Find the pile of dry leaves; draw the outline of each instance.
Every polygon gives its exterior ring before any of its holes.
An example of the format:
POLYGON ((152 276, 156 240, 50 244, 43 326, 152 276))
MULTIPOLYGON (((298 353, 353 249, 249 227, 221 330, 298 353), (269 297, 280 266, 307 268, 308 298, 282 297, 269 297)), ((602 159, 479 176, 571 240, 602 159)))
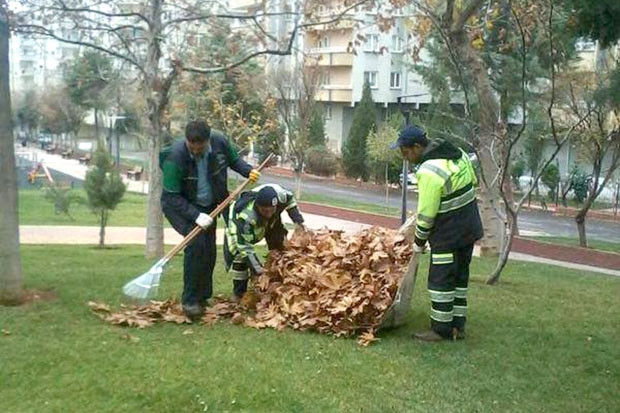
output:
MULTIPOLYGON (((232 322, 258 328, 272 327, 279 330, 288 327, 300 330, 311 330, 338 336, 347 336, 358 334, 358 342, 364 346, 375 340, 374 334, 386 311, 390 306, 411 255, 411 248, 395 231, 374 227, 346 237, 342 232, 327 230, 297 234, 292 237, 284 251, 270 253, 265 266, 265 271, 254 284, 254 289, 238 304, 216 297, 215 304, 207 309, 202 321, 208 325, 221 318, 232 318, 232 322)), ((159 321, 187 322, 178 304, 169 300, 138 307, 126 307, 117 313, 97 303, 90 303, 92 309, 108 322, 129 326, 144 327, 159 321)))

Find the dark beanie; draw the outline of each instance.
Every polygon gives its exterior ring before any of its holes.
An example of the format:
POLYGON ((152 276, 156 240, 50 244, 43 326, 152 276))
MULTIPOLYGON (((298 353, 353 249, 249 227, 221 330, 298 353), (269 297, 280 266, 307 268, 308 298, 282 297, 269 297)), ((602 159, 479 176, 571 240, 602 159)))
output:
POLYGON ((258 191, 255 201, 255 204, 261 206, 269 207, 273 206, 277 206, 278 202, 276 190, 269 186, 266 186, 258 191))

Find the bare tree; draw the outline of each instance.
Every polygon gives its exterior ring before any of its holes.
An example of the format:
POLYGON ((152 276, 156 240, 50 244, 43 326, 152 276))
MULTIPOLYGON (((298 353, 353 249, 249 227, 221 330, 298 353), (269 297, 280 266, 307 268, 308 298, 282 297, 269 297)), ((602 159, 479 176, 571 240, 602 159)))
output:
POLYGON ((579 151, 592 164, 589 179, 588 191, 583 203, 575 218, 579 235, 580 247, 588 247, 585 223, 587 214, 593 204, 610 181, 613 175, 620 167, 620 132, 618 107, 612 103, 617 100, 618 92, 615 85, 609 85, 610 70, 601 70, 594 72, 580 72, 576 73, 568 79, 567 105, 563 106, 565 118, 569 121, 576 119, 583 119, 577 129, 577 137, 574 141, 579 151))
POLYGON ((7 6, 5 0, 0 0, 0 126, 0 177, 0 304, 19 304, 22 299, 22 277, 19 246, 18 212, 17 205, 17 183, 14 144, 12 129, 9 71, 9 31, 7 11, 7 6))
POLYGON ((530 190, 535 188, 544 168, 551 162, 574 131, 574 126, 559 130, 554 123, 558 115, 556 107, 555 84, 556 73, 570 57, 564 48, 565 37, 562 42, 556 40, 559 14, 555 12, 553 0, 525 0, 517 2, 506 0, 473 0, 462 2, 448 0, 428 2, 420 0, 414 2, 417 12, 416 36, 420 39, 414 59, 427 41, 432 41, 441 45, 446 58, 450 62, 452 86, 459 92, 463 102, 466 136, 457 138, 468 141, 476 151, 481 171, 481 214, 486 235, 481 242, 481 254, 498 256, 498 265, 486 282, 493 284, 497 281, 506 263, 517 227, 517 216, 524 199, 515 202, 510 181, 510 165, 528 122, 528 113, 542 109, 547 114, 546 127, 555 145, 553 151, 541 164, 540 170, 535 172, 530 190), (509 131, 508 123, 511 112, 521 118, 521 127, 514 131, 509 131))
POLYGON ((65 87, 60 86, 56 87, 52 87, 42 91, 40 103, 41 119, 41 123, 43 127, 52 133, 57 134, 68 133, 71 141, 71 146, 75 147, 75 143, 85 114, 83 109, 73 103, 69 97, 65 87))
MULTIPOLYGON (((546 91, 538 102, 546 102, 544 110, 547 117, 547 126, 539 133, 551 138, 553 145, 551 153, 541 157, 537 161, 531 162, 533 169, 531 183, 527 191, 522 194, 521 198, 513 202, 504 191, 500 191, 504 206, 503 210, 505 227, 504 240, 498 262, 494 270, 487 279, 487 284, 496 284, 507 262, 517 228, 518 215, 525 202, 530 198, 532 191, 537 190, 540 179, 545 170, 556 158, 560 150, 574 135, 577 129, 591 113, 590 109, 580 116, 563 122, 558 126, 559 119, 567 120, 562 114, 566 101, 562 87, 558 87, 558 82, 570 74, 569 68, 559 76, 558 70, 562 65, 562 57, 565 53, 560 42, 556 41, 555 24, 556 13, 553 1, 546 3, 540 3, 539 13, 535 15, 536 26, 542 28, 541 43, 547 46, 551 60, 545 82, 549 87, 542 87, 546 91)), ((527 124, 528 113, 539 111, 544 109, 528 103, 528 88, 540 89, 540 87, 528 84, 526 80, 526 57, 532 45, 528 38, 529 34, 528 30, 524 23, 523 15, 511 8, 514 21, 519 34, 519 43, 522 55, 521 78, 521 111, 524 117, 521 127, 513 137, 508 137, 505 141, 500 162, 499 187, 503 188, 505 184, 510 182, 509 168, 516 146, 524 135, 527 124)))
POLYGON ((280 146, 293 163, 296 179, 296 195, 299 199, 301 195, 301 188, 302 174, 305 162, 305 155, 310 143, 308 133, 311 122, 317 106, 315 98, 318 90, 318 84, 321 71, 315 58, 306 58, 296 67, 292 69, 280 69, 271 74, 270 83, 278 102, 277 107, 280 117, 286 128, 286 138, 280 142, 280 146))
POLYGON ((149 257, 162 255, 163 249, 163 220, 159 201, 162 189, 161 172, 158 166, 158 157, 165 132, 166 115, 169 107, 171 87, 181 72, 186 71, 208 75, 227 71, 257 57, 267 55, 278 55, 283 56, 291 54, 298 32, 312 26, 331 24, 345 17, 349 11, 366 2, 361 0, 347 5, 338 14, 327 16, 316 16, 312 13, 318 2, 308 0, 301 2, 299 10, 270 12, 264 2, 251 12, 231 12, 215 1, 184 0, 173 2, 162 0, 145 0, 128 3, 123 2, 113 3, 97 0, 22 0, 23 9, 16 12, 13 29, 23 34, 43 36, 101 51, 129 64, 135 71, 140 80, 145 101, 149 141, 149 191, 147 203, 147 229, 145 255, 149 257), (199 35, 210 30, 210 25, 221 19, 225 19, 245 23, 245 28, 256 36, 254 47, 250 48, 238 59, 224 66, 211 66, 209 61, 202 62, 205 66, 187 65, 185 59, 188 43, 184 40, 191 35, 199 35), (278 17, 293 17, 292 28, 282 37, 277 37, 270 33, 267 26, 270 19, 278 17))

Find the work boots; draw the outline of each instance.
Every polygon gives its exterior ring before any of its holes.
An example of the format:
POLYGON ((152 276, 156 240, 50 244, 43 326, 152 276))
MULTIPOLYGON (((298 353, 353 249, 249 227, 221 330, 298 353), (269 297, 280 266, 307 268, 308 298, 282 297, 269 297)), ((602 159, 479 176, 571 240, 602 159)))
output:
POLYGON ((204 309, 201 305, 197 304, 193 304, 187 305, 184 304, 182 307, 183 312, 186 317, 192 321, 195 321, 199 319, 203 315, 204 309))
POLYGON ((452 336, 453 340, 462 340, 466 337, 464 329, 453 328, 452 331, 452 336))
POLYGON ((413 338, 425 342, 437 342, 445 340, 461 340, 465 339, 465 331, 461 329, 453 328, 450 333, 450 336, 446 336, 442 335, 431 329, 423 332, 415 333, 413 338))
POLYGON ((425 342, 439 342, 445 340, 446 338, 433 330, 427 330, 427 331, 416 333, 413 335, 414 339, 425 342))
POLYGON ((239 302, 245 293, 246 293, 248 284, 248 280, 233 280, 233 290, 232 301, 235 302, 239 302))

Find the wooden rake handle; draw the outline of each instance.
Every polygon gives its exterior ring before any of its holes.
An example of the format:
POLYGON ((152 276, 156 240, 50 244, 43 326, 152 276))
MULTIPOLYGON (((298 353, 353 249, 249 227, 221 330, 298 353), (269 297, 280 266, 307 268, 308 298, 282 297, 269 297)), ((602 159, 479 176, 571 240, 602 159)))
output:
MULTIPOLYGON (((250 179, 247 179, 240 185, 222 202, 209 214, 214 221, 220 213, 241 193, 250 182, 250 179)), ((185 238, 162 258, 162 261, 167 262, 196 237, 203 229, 201 226, 196 226, 185 238)), ((274 155, 273 153, 270 153, 264 161, 256 168, 259 172, 268 164, 274 155)))

